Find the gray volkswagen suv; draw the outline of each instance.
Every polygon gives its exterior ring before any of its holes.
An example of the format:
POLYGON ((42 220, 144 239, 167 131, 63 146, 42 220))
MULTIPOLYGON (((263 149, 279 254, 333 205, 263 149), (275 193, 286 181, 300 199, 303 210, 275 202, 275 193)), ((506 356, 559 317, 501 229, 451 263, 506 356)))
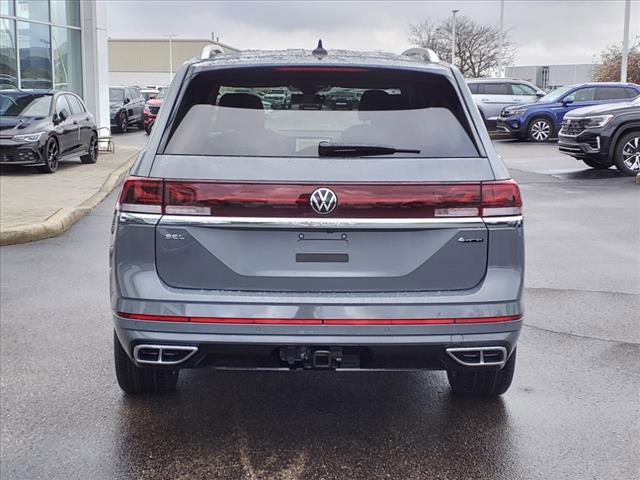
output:
POLYGON ((341 51, 249 51, 228 56, 208 46, 200 57, 184 64, 176 75, 149 140, 123 185, 113 222, 111 255, 111 302, 115 327, 115 364, 118 383, 127 394, 173 391, 182 368, 297 370, 378 370, 419 369, 446 370, 453 393, 481 397, 501 395, 510 387, 515 367, 516 344, 523 321, 523 226, 520 191, 495 152, 460 71, 439 61, 432 51, 413 49, 403 55, 341 51), (317 108, 268 109, 257 94, 270 88, 296 93, 300 105, 313 105, 317 108), (350 91, 358 99, 349 109, 333 109, 321 92, 330 88, 350 91))

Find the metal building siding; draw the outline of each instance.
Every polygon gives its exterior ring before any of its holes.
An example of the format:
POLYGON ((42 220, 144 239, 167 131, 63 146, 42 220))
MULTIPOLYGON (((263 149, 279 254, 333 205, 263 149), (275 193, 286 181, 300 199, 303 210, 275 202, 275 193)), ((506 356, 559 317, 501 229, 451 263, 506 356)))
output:
MULTIPOLYGON (((170 68, 169 57, 169 40, 119 40, 109 39, 109 72, 125 72, 129 71, 144 72, 169 72, 170 68)), ((173 71, 175 72, 183 62, 195 56, 199 56, 204 46, 211 43, 205 40, 185 41, 175 39, 172 43, 173 57, 173 71)))

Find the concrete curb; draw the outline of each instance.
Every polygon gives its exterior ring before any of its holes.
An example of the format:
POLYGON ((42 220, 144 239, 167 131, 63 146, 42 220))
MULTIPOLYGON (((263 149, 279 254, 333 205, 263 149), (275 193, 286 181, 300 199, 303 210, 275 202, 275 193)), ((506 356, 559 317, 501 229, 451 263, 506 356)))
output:
POLYGON ((0 232, 0 246, 25 243, 40 240, 57 236, 65 232, 106 198, 114 189, 122 183, 138 154, 137 152, 109 175, 99 190, 76 207, 63 207, 47 218, 44 222, 28 224, 10 228, 0 232))

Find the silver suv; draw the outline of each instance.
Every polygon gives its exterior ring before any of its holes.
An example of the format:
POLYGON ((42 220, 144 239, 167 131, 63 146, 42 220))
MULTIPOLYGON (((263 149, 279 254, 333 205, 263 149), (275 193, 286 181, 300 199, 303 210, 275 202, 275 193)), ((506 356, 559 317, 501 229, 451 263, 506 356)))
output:
POLYGON ((508 106, 533 103, 546 94, 545 92, 533 84, 522 80, 504 79, 503 78, 497 79, 484 78, 482 79, 469 79, 467 82, 473 98, 484 120, 487 125, 495 125, 502 109, 508 106))
POLYGON ((115 329, 114 341, 116 372, 120 386, 127 393, 165 392, 174 389, 181 368, 298 370, 302 369, 353 370, 424 369, 446 370, 452 390, 462 395, 495 396, 507 391, 514 373, 516 344, 523 320, 523 229, 521 193, 494 150, 459 70, 439 61, 433 52, 411 50, 411 55, 336 52, 315 56, 309 51, 251 52, 228 56, 207 49, 200 58, 184 64, 177 73, 148 142, 124 183, 114 217, 111 256, 111 299, 115 329), (315 103, 316 109, 266 110, 257 93, 269 89, 301 92, 301 104, 315 103), (335 86, 360 99, 348 109, 334 109, 320 92, 335 86))

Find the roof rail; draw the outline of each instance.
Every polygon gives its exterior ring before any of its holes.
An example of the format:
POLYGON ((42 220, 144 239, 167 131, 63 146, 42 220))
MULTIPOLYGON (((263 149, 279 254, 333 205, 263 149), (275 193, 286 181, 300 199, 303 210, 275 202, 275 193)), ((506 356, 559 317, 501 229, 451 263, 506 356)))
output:
POLYGON ((204 60, 208 59, 213 58, 218 55, 224 55, 223 49, 219 46, 215 44, 207 44, 203 49, 201 54, 200 59, 204 60))
POLYGON ((418 47, 414 47, 404 51, 401 55, 405 56, 418 57, 430 63, 439 63, 440 59, 436 53, 431 49, 418 47))

